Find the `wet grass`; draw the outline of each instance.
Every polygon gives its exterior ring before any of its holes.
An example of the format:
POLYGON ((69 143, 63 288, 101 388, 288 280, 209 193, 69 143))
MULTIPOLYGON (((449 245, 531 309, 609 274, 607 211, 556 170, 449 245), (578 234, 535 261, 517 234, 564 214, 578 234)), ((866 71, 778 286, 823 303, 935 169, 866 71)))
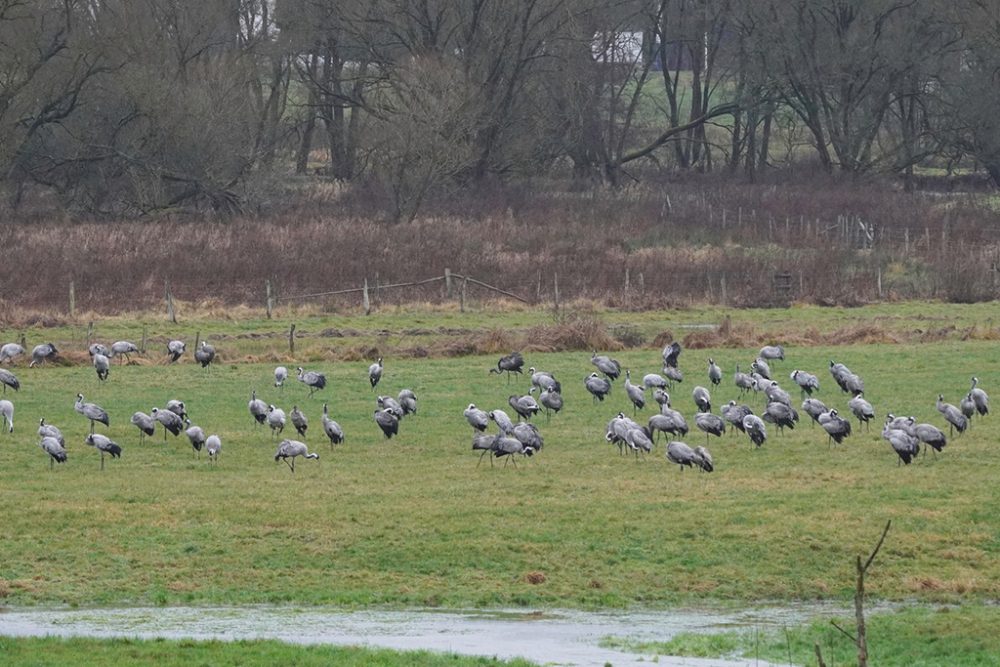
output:
MULTIPOLYGON (((870 615, 867 624, 870 663, 887 667, 948 667, 959 664, 971 667, 994 667, 1000 664, 1000 610, 993 606, 972 605, 966 607, 922 608, 870 615)), ((750 629, 713 634, 682 633, 665 642, 632 642, 606 639, 604 645, 649 656, 660 655, 702 657, 739 657, 765 660, 778 664, 815 664, 815 645, 819 645, 826 663, 831 666, 856 664, 857 651, 852 642, 835 629, 828 620, 817 620, 805 625, 779 630, 762 631, 750 629)), ((841 627, 853 632, 853 618, 837 619, 841 627)))
MULTIPOLYGON (((850 598, 853 555, 867 551, 888 517, 895 523, 869 585, 873 596, 950 602, 993 599, 1000 593, 1000 522, 992 508, 1000 462, 989 420, 951 443, 942 455, 902 468, 875 426, 831 450, 821 431, 805 424, 752 452, 745 439, 727 436, 710 444, 718 469, 711 475, 682 472, 664 460, 662 443, 646 461, 621 456, 603 440, 604 425, 618 410, 630 410, 620 386, 604 404, 594 405, 581 382, 592 369, 588 352, 529 352, 528 364, 554 371, 563 382, 567 408, 542 427, 545 450, 516 468, 476 464, 462 410, 470 401, 487 409, 506 406, 507 396, 529 386, 487 374, 497 355, 450 358, 387 358, 381 393, 412 387, 420 399, 420 413, 403 421, 399 438, 385 442, 371 419, 375 394, 367 388, 367 360, 312 363, 328 375, 329 388, 312 399, 295 379, 282 391, 272 388, 272 363, 116 366, 102 387, 89 366, 18 368, 24 388, 12 397, 17 407, 15 433, 0 436, 0 471, 7 510, 0 526, 0 599, 8 603, 74 605, 260 603, 462 607, 553 606, 596 608, 684 603, 850 598), (288 411, 297 403, 312 421, 308 441, 322 460, 298 462, 296 475, 274 460, 270 434, 252 426, 246 407, 251 389, 288 411), (196 458, 183 436, 164 443, 161 434, 141 445, 128 417, 172 398, 186 400, 193 421, 224 440, 221 463, 215 468, 196 458), (123 456, 100 473, 98 454, 82 444, 89 425, 71 406, 78 390, 111 412, 110 435, 125 448, 123 456), (51 472, 34 434, 39 416, 62 427, 69 442, 69 463, 51 472), (347 443, 333 451, 319 436, 323 399, 347 432, 347 443)), ((956 404, 975 373, 989 392, 1000 384, 992 341, 947 339, 932 343, 790 347, 776 374, 802 368, 819 374, 827 403, 849 412, 825 370, 831 358, 846 363, 863 376, 880 422, 887 410, 942 424, 933 404, 938 391, 956 404)), ((729 378, 735 363, 750 364, 756 348, 688 349, 680 358, 688 379, 674 391, 674 405, 692 419, 691 387, 707 383, 704 368, 710 355, 726 370, 725 385, 713 391, 715 406, 738 395, 729 378)), ((415 325, 446 329, 459 314, 403 313, 372 322, 368 330, 415 325)), ((659 349, 647 346, 615 353, 637 376, 660 369, 659 349)), ((720 314, 670 313, 671 322, 608 313, 650 331, 720 314)), ((924 316, 942 318, 955 308, 954 326, 981 324, 986 311, 929 305, 924 316)), ((761 326, 792 326, 799 310, 738 313, 761 326)), ((824 331, 861 313, 818 313, 808 326, 824 331)), ((911 324, 920 316, 916 306, 872 310, 911 324)), ((109 342, 127 331, 124 321, 99 326, 109 342)), ((512 313, 512 327, 530 325, 537 313, 512 313)), ((306 330, 325 328, 325 321, 304 321, 306 330)), ((702 445, 702 436, 692 432, 687 442, 702 445)), ((229 332, 255 329, 243 322, 229 332)))
POLYGON ((403 652, 355 647, 305 646, 272 641, 237 641, 233 642, 177 640, 24 638, 0 637, 0 662, 7 666, 39 667, 87 664, 93 667, 154 664, 169 667, 186 667, 190 665, 236 666, 261 665, 283 665, 337 667, 394 667, 400 665, 419 667, 489 667, 493 666, 528 667, 532 663, 522 660, 502 661, 495 659, 416 651, 403 652))

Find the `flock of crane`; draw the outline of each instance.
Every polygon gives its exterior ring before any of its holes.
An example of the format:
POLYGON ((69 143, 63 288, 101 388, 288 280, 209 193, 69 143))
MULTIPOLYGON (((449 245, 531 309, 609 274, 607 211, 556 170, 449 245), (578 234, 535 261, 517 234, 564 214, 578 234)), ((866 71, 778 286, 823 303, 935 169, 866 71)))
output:
MULTIPOLYGON (((767 404, 758 416, 750 406, 732 400, 721 406, 720 414, 713 413, 710 389, 696 385, 691 393, 698 410, 694 416, 694 424, 706 437, 706 446, 692 447, 679 439, 668 441, 665 456, 672 463, 712 473, 715 464, 707 445, 712 436, 721 437, 728 428, 745 433, 754 449, 768 441, 768 423, 779 430, 794 429, 800 418, 790 395, 772 376, 771 364, 785 361, 785 350, 779 345, 763 347, 746 374, 737 365, 733 379, 740 398, 761 392, 767 404)), ((471 404, 465 409, 465 417, 474 430, 472 449, 498 457, 531 456, 540 450, 544 440, 536 427, 526 421, 543 409, 549 414, 563 408, 561 385, 551 372, 528 368, 531 384, 528 396, 511 396, 508 402, 519 418, 516 423, 502 410, 484 411, 471 404), (486 434, 490 422, 496 423, 498 433, 486 434), (532 396, 535 390, 540 391, 537 402, 532 396)), ((607 423, 605 440, 617 446, 620 454, 631 451, 636 455, 650 453, 660 432, 678 439, 688 435, 688 422, 680 412, 672 408, 669 391, 684 379, 678 363, 682 347, 676 341, 664 347, 662 373, 644 374, 641 383, 633 383, 630 371, 625 369, 624 392, 632 406, 633 416, 646 407, 648 390, 659 409, 644 425, 620 412, 607 423)), ((918 456, 922 444, 938 453, 945 447, 948 438, 940 428, 928 423, 918 423, 915 417, 886 414, 882 435, 898 457, 898 464, 909 464, 918 456)), ((803 397, 801 409, 826 432, 830 444, 843 442, 852 432, 851 421, 812 395, 820 389, 818 376, 796 368, 788 375, 803 397)), ((950 434, 965 432, 975 415, 984 416, 989 413, 989 397, 973 376, 971 388, 957 407, 944 401, 943 395, 938 395, 936 407, 948 425, 950 434)), ((830 360, 829 372, 841 391, 849 395, 847 409, 867 430, 877 414, 865 396, 864 380, 845 365, 830 360)), ((619 361, 593 352, 590 362, 597 368, 583 380, 595 403, 604 401, 623 372, 619 361)), ((492 373, 523 374, 524 356, 515 352, 500 358, 492 373)), ((709 357, 707 375, 710 385, 720 387, 724 371, 709 357)))
MULTIPOLYGON (((768 424, 779 430, 794 429, 800 418, 790 395, 772 376, 771 365, 786 360, 782 346, 764 346, 745 373, 737 365, 733 380, 741 398, 751 394, 764 394, 765 406, 759 415, 748 405, 730 399, 715 415, 710 389, 696 385, 691 393, 697 409, 693 419, 696 428, 706 435, 705 446, 691 446, 679 439, 690 433, 687 419, 671 406, 670 391, 685 379, 678 363, 682 348, 676 341, 664 347, 662 373, 648 373, 634 384, 629 369, 624 372, 624 392, 633 409, 632 418, 620 411, 607 424, 604 440, 616 446, 622 455, 631 450, 636 456, 651 452, 660 433, 676 438, 667 442, 666 457, 672 463, 712 473, 716 464, 707 448, 711 436, 721 437, 728 429, 745 433, 754 449, 768 441, 768 424), (643 425, 634 419, 647 404, 647 391, 659 408, 643 425)), ((503 409, 483 410, 470 403, 463 414, 474 430, 472 449, 482 456, 510 461, 537 454, 544 445, 543 435, 531 419, 543 411, 550 417, 564 409, 561 384, 552 373, 530 367, 528 371, 531 385, 527 395, 509 395, 508 404, 517 417, 513 420, 503 409), (489 433, 491 423, 498 431, 489 433)), ((198 454, 205 449, 209 462, 217 464, 222 448, 221 438, 190 422, 184 402, 172 399, 162 408, 154 407, 149 414, 136 411, 129 420, 139 431, 140 441, 154 434, 157 424, 176 437, 183 431, 198 454)), ((920 452, 921 444, 940 453, 948 438, 937 426, 888 413, 881 434, 899 457, 899 464, 909 464, 920 452)), ((788 376, 803 398, 801 409, 827 433, 829 443, 842 443, 852 432, 851 421, 812 395, 819 390, 818 376, 796 368, 788 376)), ((971 388, 958 407, 947 403, 939 394, 936 407, 948 425, 950 434, 965 432, 974 416, 989 413, 989 398, 973 376, 971 388)), ((269 426, 273 439, 282 435, 287 421, 291 422, 298 436, 305 440, 309 420, 296 404, 287 416, 283 410, 258 398, 254 389, 247 407, 255 424, 269 426)), ((417 397, 411 389, 402 389, 397 396, 377 395, 373 420, 387 440, 398 434, 401 419, 417 412, 417 397)), ((846 408, 866 429, 875 417, 875 408, 864 398, 864 380, 842 363, 830 362, 829 373, 842 391, 850 396, 846 408)), ((90 421, 90 433, 84 441, 99 452, 103 471, 106 457, 120 458, 122 446, 95 430, 96 424, 110 425, 109 412, 78 394, 74 410, 90 421)), ((596 404, 604 401, 623 372, 619 361, 593 352, 590 361, 597 369, 584 378, 584 386, 596 404)), ((96 342, 88 348, 99 382, 108 380, 115 356, 123 363, 139 349, 130 341, 118 341, 109 348, 96 342)), ((49 456, 50 466, 67 461, 66 441, 60 429, 41 418, 38 431, 40 448, 49 456)), ((302 440, 281 439, 273 460, 285 462, 294 474, 296 458, 319 459, 302 440)), ((328 404, 324 402, 321 420, 323 432, 332 446, 345 441, 344 429, 329 414, 328 404)), ((520 352, 502 356, 490 373, 523 375, 525 361, 520 352)), ((324 373, 298 367, 296 378, 309 388, 309 397, 328 386, 324 373)), ((44 343, 32 349, 30 368, 58 355, 55 345, 44 343)), ((215 349, 205 341, 195 350, 194 359, 205 368, 215 360, 215 349)), ((26 352, 20 344, 9 343, 0 347, 0 364, 6 364, 26 352)), ((0 398, 0 422, 13 433, 14 403, 0 398)), ((708 384, 717 388, 723 383, 723 370, 709 357, 707 369, 708 384)), ((167 344, 167 361, 174 363, 186 353, 186 343, 175 339, 167 344)), ((368 379, 373 392, 383 376, 383 358, 368 367, 368 379)), ((0 386, 20 390, 20 382, 11 371, 0 367, 0 386)), ((274 369, 274 387, 281 389, 289 376, 289 369, 280 365, 274 369)))

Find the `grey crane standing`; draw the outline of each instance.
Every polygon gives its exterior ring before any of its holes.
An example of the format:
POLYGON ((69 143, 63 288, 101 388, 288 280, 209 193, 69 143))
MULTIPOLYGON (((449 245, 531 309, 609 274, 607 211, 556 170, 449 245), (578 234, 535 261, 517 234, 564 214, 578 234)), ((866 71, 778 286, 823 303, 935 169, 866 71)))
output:
POLYGON ((723 377, 721 368, 715 363, 713 358, 708 358, 708 376, 711 383, 715 386, 720 385, 723 377))
POLYGON ((286 416, 283 410, 282 410, 272 404, 268 406, 268 411, 266 416, 266 420, 272 432, 272 439, 283 432, 286 421, 286 416))
POLYGON ((169 363, 173 363, 177 361, 182 357, 186 350, 186 343, 181 340, 172 340, 167 343, 167 352, 169 359, 169 363))
POLYGON ((310 397, 316 392, 325 388, 327 383, 325 375, 316 371, 305 371, 302 367, 298 367, 297 379, 310 388, 310 397))
POLYGON ((190 419, 186 419, 185 422, 188 428, 184 431, 197 455, 200 459, 200 454, 206 443, 206 435, 201 427, 196 425, 192 425, 190 419))
POLYGON ((818 379, 815 375, 799 370, 795 370, 790 374, 790 378, 800 387, 803 397, 807 395, 811 396, 814 391, 819 391, 819 383, 818 379))
POLYGON ((806 398, 802 404, 802 410, 811 417, 812 421, 810 423, 811 427, 815 423, 819 423, 819 417, 828 411, 827 406, 820 400, 812 398, 806 398))
POLYGON ((753 445, 758 448, 766 441, 767 437, 766 427, 764 421, 755 415, 750 414, 743 417, 743 430, 749 437, 753 445))
POLYGON ((123 340, 115 342, 111 346, 111 352, 110 357, 118 356, 121 364, 126 360, 131 361, 130 355, 133 353, 138 353, 138 347, 130 341, 123 340))
POLYGON ((140 445, 144 442, 145 437, 154 435, 155 431, 155 420, 150 416, 140 411, 136 411, 131 417, 130 422, 138 428, 140 432, 140 445))
POLYGON ((300 457, 307 459, 319 459, 319 453, 309 453, 306 445, 299 441, 287 439, 280 443, 274 457, 275 462, 282 460, 287 464, 293 474, 295 471, 295 458, 300 457))
POLYGON ((952 435, 956 429, 961 435, 968 427, 968 420, 955 405, 944 402, 943 395, 939 394, 936 405, 937 410, 941 413, 949 424, 949 434, 952 435))
POLYGON ((668 380, 659 374, 653 373, 643 375, 643 386, 647 389, 655 390, 656 389, 667 390, 669 386, 668 380))
POLYGON ((913 427, 914 433, 920 442, 924 443, 936 453, 941 451, 947 445, 947 440, 945 434, 938 428, 928 423, 919 423, 913 427))
POLYGON ((681 345, 675 341, 665 346, 662 352, 663 364, 667 367, 678 368, 679 355, 682 350, 681 345))
POLYGON ((529 390, 529 394, 533 393, 536 389, 539 391, 551 390, 557 393, 561 392, 561 384, 555 379, 553 374, 549 372, 538 370, 531 366, 528 371, 530 376, 531 386, 529 390))
POLYGON ((523 374, 524 358, 519 352, 513 352, 508 355, 500 357, 495 368, 490 368, 490 373, 498 375, 506 372, 509 385, 511 373, 523 374))
POLYGON ((621 373, 621 368, 619 362, 605 355, 598 355, 596 351, 593 351, 591 361, 594 366, 610 380, 613 381, 619 377, 621 373))
POLYGON ((78 393, 76 402, 74 407, 75 411, 89 419, 92 433, 94 432, 95 422, 99 422, 109 427, 109 415, 103 408, 93 403, 84 403, 84 399, 83 395, 78 393))
POLYGON ((854 415, 859 421, 859 429, 862 423, 866 426, 866 430, 869 430, 869 422, 875 417, 875 413, 873 407, 863 396, 863 391, 851 398, 848 405, 854 415))
POLYGON ((734 383, 740 390, 740 397, 742 397, 752 389, 753 385, 753 378, 748 374, 740 371, 739 365, 737 363, 734 375, 734 383))
POLYGON ((50 437, 56 439, 61 446, 65 447, 65 439, 60 429, 54 425, 50 424, 46 424, 44 418, 40 418, 39 423, 38 434, 40 438, 50 437))
POLYGON ((495 442, 498 436, 492 434, 480 433, 473 434, 472 451, 481 451, 479 459, 477 463, 478 468, 484 456, 490 455, 490 459, 491 467, 493 467, 493 459, 492 454, 495 442))
POLYGON ((667 366, 665 365, 662 370, 665 377, 672 387, 673 383, 678 383, 683 382, 683 374, 680 369, 674 366, 667 366))
POLYGON ((166 441, 166 436, 168 431, 175 436, 178 436, 183 428, 183 422, 180 416, 169 410, 164 410, 154 407, 151 411, 152 418, 161 424, 164 430, 164 441, 166 441))
POLYGON ((553 389, 545 388, 539 395, 538 401, 545 409, 547 418, 551 418, 551 413, 558 413, 563 407, 564 403, 562 395, 553 389))
POLYGON ((828 441, 836 442, 837 444, 841 444, 845 438, 851 434, 852 430, 850 422, 848 420, 841 417, 836 409, 832 409, 817 419, 823 429, 828 433, 828 441))
POLYGON ((503 410, 495 409, 488 413, 490 419, 496 423, 502 435, 509 435, 513 432, 514 424, 510 418, 503 410))
POLYGON ((9 370, 0 368, 0 384, 3 388, 3 393, 5 393, 7 387, 10 387, 16 391, 18 391, 20 387, 20 383, 17 377, 9 370))
POLYGON ((486 412, 478 408, 471 402, 464 411, 464 415, 469 424, 478 432, 485 432, 488 426, 490 418, 486 412))
POLYGON ((768 364, 763 358, 758 357, 751 365, 751 370, 757 373, 766 379, 770 380, 772 379, 770 366, 768 364))
POLYGON ((595 371, 585 378, 585 387, 590 394, 594 397, 595 401, 603 401, 605 397, 611 390, 611 382, 604 378, 599 377, 595 371))
POLYGON ((99 381, 99 382, 103 382, 107 380, 110 372, 110 360, 106 355, 98 353, 92 356, 92 362, 99 381))
POLYGON ((219 456, 221 452, 222 446, 221 440, 219 436, 213 433, 206 438, 205 447, 209 461, 217 465, 219 456))
POLYGON ((965 417, 969 420, 970 426, 973 417, 976 413, 975 404, 972 398, 971 392, 963 396, 959 405, 960 410, 965 417))
POLYGON ((527 395, 520 396, 512 395, 508 397, 508 402, 511 407, 518 415, 520 419, 530 420, 530 418, 539 412, 540 408, 533 396, 527 395))
POLYGON ((759 352, 759 357, 768 361, 775 361, 779 360, 784 361, 784 350, 782 346, 778 345, 769 345, 761 348, 759 352))
POLYGON ((908 465, 919 455, 919 442, 918 438, 909 434, 905 431, 901 429, 892 429, 887 422, 883 430, 882 437, 888 441, 899 458, 897 465, 904 464, 908 465))
POLYGON ((29 364, 29 367, 33 367, 37 364, 43 363, 44 361, 52 359, 59 353, 55 345, 51 343, 44 343, 35 346, 32 351, 32 360, 29 364))
POLYGON ((254 419, 256 425, 261 425, 267 422, 268 405, 263 400, 257 399, 255 390, 253 390, 250 401, 248 403, 248 409, 251 415, 254 419))
POLYGON ((63 445, 55 438, 48 436, 44 436, 39 443, 42 449, 50 458, 50 469, 54 468, 54 463, 64 463, 67 459, 67 452, 63 445))
POLYGON ((514 457, 518 455, 528 457, 532 456, 534 452, 533 448, 525 445, 515 438, 502 435, 495 437, 492 451, 495 458, 505 457, 505 468, 508 462, 513 462, 515 468, 518 466, 514 457))
POLYGON ((700 386, 696 386, 693 391, 692 395, 695 403, 699 411, 704 412, 711 412, 711 400, 709 392, 706 388, 700 386))
POLYGON ((980 416, 986 416, 989 412, 989 398, 987 393, 978 387, 979 379, 978 377, 973 377, 971 388, 969 393, 971 397, 977 412, 980 416))
POLYGON ((626 377, 624 385, 624 389, 628 398, 633 405, 633 414, 635 415, 636 411, 644 408, 646 400, 644 386, 632 384, 630 380, 630 371, 626 369, 626 377))
POLYGON ((172 399, 167 401, 165 408, 183 419, 187 417, 186 407, 184 402, 176 399, 172 399))
POLYGON ((744 432, 743 419, 746 415, 754 414, 751 408, 746 405, 738 405, 735 400, 731 400, 728 404, 724 405, 722 409, 722 417, 737 430, 744 432))
POLYGON ((386 439, 391 439, 393 436, 398 434, 399 422, 399 416, 395 409, 391 407, 377 410, 374 413, 374 419, 386 439))
POLYGON ((92 433, 86 437, 85 444, 96 448, 100 452, 101 458, 101 469, 103 472, 105 465, 105 454, 109 455, 113 458, 120 458, 122 450, 120 446, 109 438, 101 434, 92 433))
POLYGON ((413 391, 409 389, 402 389, 397 396, 398 403, 401 409, 403 415, 413 415, 417 414, 417 399, 413 391))
POLYGON ((539 452, 543 447, 543 438, 538 428, 533 424, 526 422, 518 422, 515 426, 512 432, 513 437, 519 440, 523 445, 531 447, 535 453, 539 452))
POLYGON ((791 408, 791 398, 788 392, 787 392, 779 386, 777 382, 773 382, 764 389, 764 393, 768 401, 774 403, 781 403, 791 408))
POLYGON ((290 412, 289 417, 298 435, 305 439, 308 426, 308 421, 304 413, 294 404, 291 412, 290 412))
POLYGON ((390 396, 385 396, 379 395, 376 400, 377 407, 381 409, 392 409, 396 415, 400 418, 404 416, 403 408, 397 400, 390 396))
POLYGON ((343 430, 339 423, 329 417, 327 403, 324 403, 321 421, 324 432, 330 441, 331 448, 335 444, 343 443, 345 438, 343 430))
MULTIPOLYGON (((714 468, 710 454, 706 460, 704 455, 693 449, 684 442, 676 441, 668 442, 666 456, 669 461, 680 466, 681 471, 686 467, 692 467, 696 466, 701 470, 705 472, 712 472, 714 468)), ((703 448, 699 447, 699 449, 707 454, 707 450, 703 448)))
POLYGON ((766 407, 762 417, 766 421, 774 424, 778 429, 781 434, 784 428, 794 429, 799 417, 796 411, 788 405, 778 402, 771 402, 766 407))
POLYGON ((283 389, 284 383, 287 379, 288 375, 288 369, 284 366, 277 366, 274 370, 274 379, 275 377, 274 385, 276 388, 283 389))
POLYGON ((382 376, 383 372, 383 357, 378 357, 377 361, 369 366, 368 373, 368 378, 371 386, 371 390, 374 391, 382 376))
POLYGON ((214 361, 216 354, 215 348, 206 341, 201 341, 200 346, 195 350, 194 355, 196 361, 204 368, 209 366, 214 361))
POLYGON ((106 346, 100 343, 96 342, 91 344, 88 348, 88 352, 91 357, 97 354, 102 354, 110 359, 112 357, 112 353, 110 349, 106 346))
POLYGON ((4 399, 0 401, 0 418, 5 425, 8 433, 13 433, 14 427, 13 417, 14 415, 14 406, 11 401, 4 399))
POLYGON ((721 437, 725 431, 725 421, 720 417, 711 413, 700 412, 695 414, 695 423, 698 429, 702 431, 706 434, 706 445, 711 435, 721 437))
POLYGON ((25 351, 24 347, 16 343, 10 342, 12 343, 7 343, 0 347, 0 363, 5 363, 12 360, 18 356, 22 355, 25 351))

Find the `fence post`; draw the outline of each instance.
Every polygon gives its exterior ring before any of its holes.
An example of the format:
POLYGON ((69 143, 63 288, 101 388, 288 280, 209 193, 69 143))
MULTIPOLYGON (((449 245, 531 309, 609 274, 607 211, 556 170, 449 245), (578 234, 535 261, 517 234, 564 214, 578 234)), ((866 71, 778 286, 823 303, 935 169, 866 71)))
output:
POLYGON ((559 311, 559 299, 558 276, 555 272, 553 276, 554 288, 554 307, 555 313, 559 311))
POLYGON ((92 340, 94 325, 93 320, 88 323, 87 339, 86 342, 88 350, 89 350, 92 340))
POLYGON ((168 281, 165 278, 165 297, 167 306, 167 310, 168 316, 171 322, 176 324, 176 316, 168 281))
POLYGON ((370 314, 371 308, 369 295, 369 291, 367 278, 365 277, 363 287, 363 308, 366 316, 370 314))
POLYGON ((147 325, 143 324, 143 330, 140 348, 140 354, 146 354, 147 338, 148 333, 147 325))
POLYGON ((72 279, 69 284, 69 313, 71 317, 75 317, 75 284, 72 279))
POLYGON ((444 275, 446 290, 446 295, 449 300, 453 297, 452 278, 451 272, 449 268, 444 268, 444 275))
POLYGON ((273 297, 271 281, 269 279, 265 281, 266 295, 266 314, 268 320, 272 319, 273 301, 273 297))
POLYGON ((295 323, 291 323, 288 337, 289 343, 289 350, 291 354, 294 354, 294 335, 296 327, 295 323))
POLYGON ((463 280, 461 285, 460 292, 460 312, 464 313, 465 311, 466 291, 468 278, 467 279, 467 275, 463 280))

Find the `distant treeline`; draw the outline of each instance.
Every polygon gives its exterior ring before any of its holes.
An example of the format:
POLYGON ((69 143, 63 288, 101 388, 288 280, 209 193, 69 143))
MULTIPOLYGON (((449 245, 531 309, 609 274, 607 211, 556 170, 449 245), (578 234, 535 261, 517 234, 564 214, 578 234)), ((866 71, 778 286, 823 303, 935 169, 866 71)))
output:
POLYGON ((753 181, 761 172, 809 163, 827 171, 892 174, 913 188, 916 168, 980 170, 1000 185, 1000 2, 989 0, 482 0, 0 0, 0 208, 15 217, 40 204, 78 216, 125 218, 172 211, 256 213, 287 199, 292 187, 307 177, 365 184, 379 194, 389 219, 412 220, 430 196, 472 184, 555 176, 620 187, 653 172, 726 172, 753 181))

